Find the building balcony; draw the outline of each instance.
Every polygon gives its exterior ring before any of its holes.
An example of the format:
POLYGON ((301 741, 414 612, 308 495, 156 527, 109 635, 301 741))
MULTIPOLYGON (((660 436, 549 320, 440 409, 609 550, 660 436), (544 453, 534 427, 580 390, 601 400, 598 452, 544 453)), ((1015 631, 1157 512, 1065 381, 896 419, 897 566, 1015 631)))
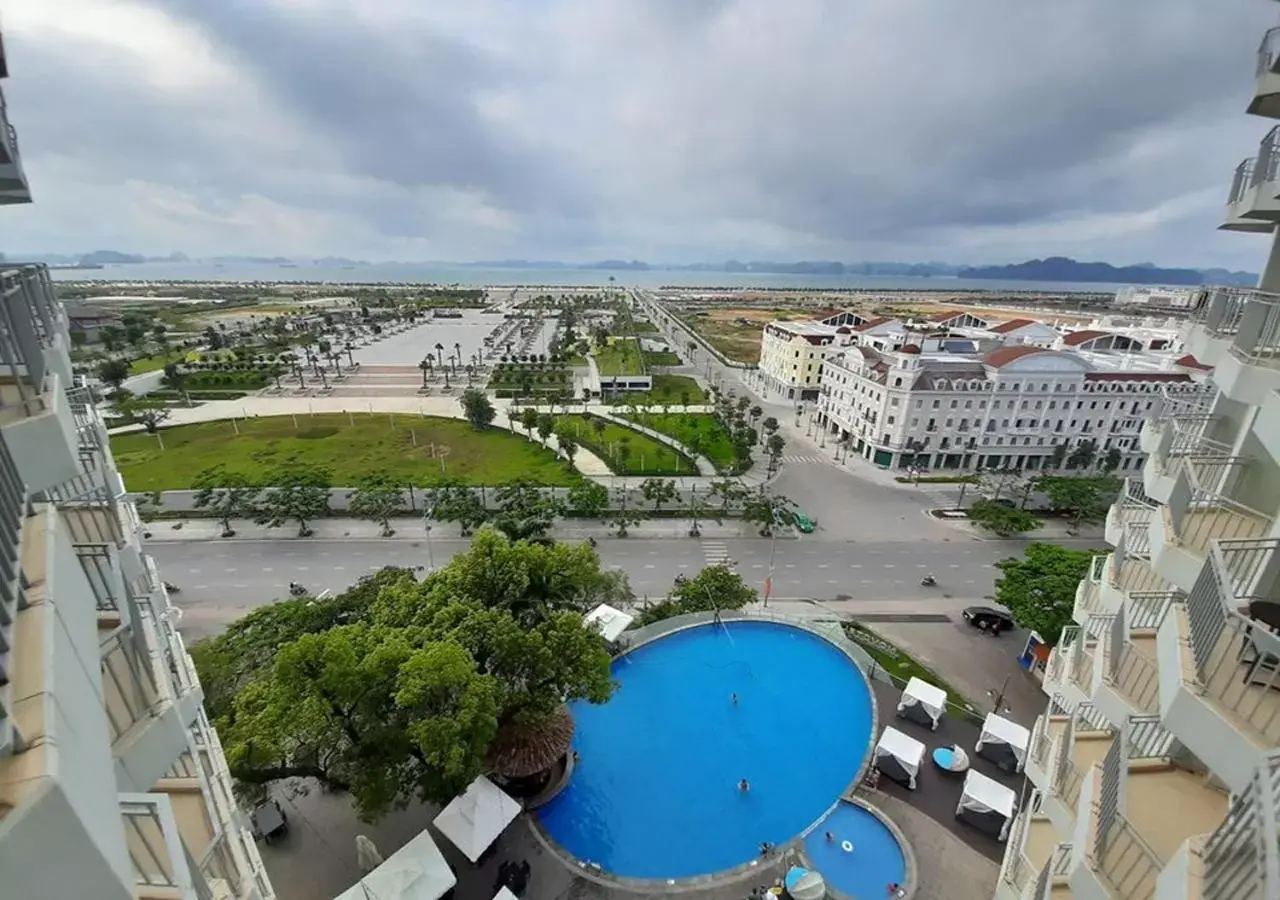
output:
POLYGON ((1201 361, 1215 366, 1213 379, 1222 394, 1231 399, 1250 406, 1262 406, 1269 392, 1280 388, 1280 295, 1254 290, 1235 289, 1232 305, 1238 308, 1234 330, 1227 352, 1220 355, 1215 362, 1201 361))
POLYGON ((1203 364, 1216 367, 1228 351, 1236 333, 1251 291, 1241 288, 1215 287, 1208 289, 1205 301, 1197 312, 1195 327, 1191 328, 1187 337, 1187 349, 1203 364))
POLYGON ((1231 456, 1190 457, 1183 460, 1168 502, 1153 521, 1149 530, 1152 565, 1155 571, 1178 589, 1189 591, 1196 583, 1212 542, 1222 540, 1234 541, 1261 538, 1268 534, 1275 521, 1275 515, 1251 507, 1235 497, 1249 495, 1252 482, 1247 476, 1253 461, 1231 456))
POLYGON ((190 898, 214 896, 207 892, 197 893, 197 874, 191 869, 178 815, 169 796, 162 793, 120 793, 119 803, 132 869, 131 874, 134 896, 142 900, 186 900, 190 898))
POLYGON ((1272 118, 1280 118, 1280 28, 1272 28, 1264 35, 1257 54, 1255 84, 1253 95, 1247 107, 1248 114, 1272 118))
POLYGON ((1161 713, 1166 726, 1232 790, 1243 790, 1270 749, 1280 745, 1280 637, 1242 612, 1253 600, 1271 597, 1276 586, 1276 541, 1225 542, 1213 548, 1194 587, 1183 600, 1175 602, 1158 629, 1158 643, 1161 713))
POLYGON ((1147 497, 1158 504, 1168 504, 1182 463, 1188 457, 1229 457, 1232 452, 1232 445, 1209 436, 1209 432, 1217 422, 1212 415, 1172 416, 1160 431, 1159 441, 1144 464, 1142 490, 1147 497))
POLYGON ((1252 183, 1258 160, 1251 156, 1238 164, 1234 173, 1222 221, 1217 230, 1247 233, 1268 233, 1275 229, 1275 222, 1245 215, 1253 209, 1248 202, 1252 193, 1252 183))
POLYGON ((1110 555, 1098 555, 1093 558, 1089 572, 1080 582, 1077 589, 1072 618, 1077 624, 1084 625, 1090 616, 1107 614, 1115 611, 1104 607, 1102 592, 1102 585, 1106 577, 1106 570, 1110 562, 1110 555))
POLYGON ((1226 819, 1209 835, 1190 839, 1169 864, 1159 880, 1162 898, 1185 897, 1189 900, 1228 900, 1232 898, 1280 898, 1280 804, 1280 751, 1270 751, 1251 779, 1236 793, 1226 819))
POLYGON ((31 194, 21 161, 16 130, 8 118, 7 108, 2 91, 0 91, 0 204, 31 203, 31 194))
POLYGON ((1108 542, 1114 546, 1119 543, 1127 525, 1138 524, 1145 526, 1150 520, 1157 505, 1153 499, 1147 496, 1140 480, 1128 478, 1124 482, 1124 486, 1120 495, 1108 511, 1105 522, 1105 536, 1108 542))
POLYGON ((16 612, 9 663, 8 754, 0 754, 0 870, 5 872, 5 893, 20 897, 130 897, 130 863, 122 830, 102 827, 104 818, 116 814, 118 789, 111 755, 109 729, 98 665, 94 600, 62 523, 53 507, 41 506, 21 522, 20 561, 23 595, 16 612), (74 866, 32 866, 30 860, 48 858, 49 835, 55 835, 74 866))
POLYGON ((1220 825, 1228 811, 1228 794, 1210 785, 1202 772, 1189 771, 1172 757, 1179 749, 1165 735, 1155 731, 1157 742, 1144 745, 1133 740, 1134 730, 1127 727, 1123 738, 1112 742, 1104 759, 1093 767, 1082 790, 1081 817, 1088 816, 1083 833, 1081 863, 1069 876, 1077 896, 1113 897, 1119 900, 1150 900, 1155 896, 1159 877, 1169 860, 1175 857, 1189 839, 1212 831, 1220 825))
POLYGON ((1033 726, 1028 745, 1028 754, 1024 771, 1031 782, 1038 790, 1045 791, 1050 787, 1056 761, 1055 746, 1057 740, 1065 730, 1073 713, 1065 707, 1063 698, 1054 696, 1045 712, 1038 716, 1033 726))
POLYGON ((1041 873, 1054 863, 1059 845, 1057 835, 1050 820, 1038 811, 1040 799, 1036 794, 1016 818, 1011 829, 997 885, 996 897, 1006 900, 1042 900, 1044 891, 1036 892, 1041 873))
POLYGON ((1094 702, 1099 711, 1110 721, 1119 722, 1138 716, 1159 715, 1159 676, 1157 642, 1158 627, 1178 595, 1170 592, 1153 594, 1133 593, 1113 620, 1108 638, 1103 642, 1102 674, 1094 702))
POLYGON ((1142 451, 1149 454, 1156 452, 1166 425, 1174 419, 1211 415, 1217 398, 1217 390, 1206 390, 1189 393, 1173 392, 1166 386, 1162 386, 1160 398, 1145 418, 1139 436, 1139 446, 1142 451))
POLYGON ((1050 781, 1042 796, 1041 808, 1061 835, 1074 833, 1080 804, 1080 794, 1084 778, 1094 765, 1102 761, 1116 737, 1116 733, 1109 723, 1089 704, 1083 704, 1074 711, 1072 717, 1054 745, 1054 760, 1050 781))

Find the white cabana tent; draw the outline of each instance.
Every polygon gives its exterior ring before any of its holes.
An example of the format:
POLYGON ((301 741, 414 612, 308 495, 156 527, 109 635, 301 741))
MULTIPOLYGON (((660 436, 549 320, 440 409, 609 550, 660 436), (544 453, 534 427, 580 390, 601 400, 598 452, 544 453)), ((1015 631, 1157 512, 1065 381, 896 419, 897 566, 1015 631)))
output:
POLYGON ((383 863, 365 876, 355 885, 338 896, 335 900, 365 900, 369 897, 376 897, 380 900, 437 900, 456 885, 456 878, 428 831, 424 829, 383 863))
POLYGON ((510 890, 506 886, 502 886, 492 900, 518 900, 517 896, 510 890))
POLYGON ((601 604, 586 615, 584 621, 587 625, 596 624, 605 640, 612 642, 620 636, 633 621, 634 617, 606 604, 601 604))
POLYGON ((897 708, 897 717, 906 718, 936 730, 939 722, 946 709, 947 696, 945 691, 917 677, 912 677, 904 690, 897 708))
POLYGON ((956 810, 956 816, 995 836, 1001 841, 1006 840, 1017 805, 1017 798, 1014 791, 971 768, 966 776, 960 800, 956 810))
POLYGON ((978 755, 990 760, 1006 772, 1019 772, 1023 770, 1030 736, 1029 729, 991 712, 985 719, 975 751, 978 755))
POLYGON ((474 863, 522 810, 520 804, 500 789, 484 776, 479 776, 464 793, 454 798, 433 821, 434 826, 474 863))
POLYGON ((890 726, 885 726, 874 752, 874 762, 877 769, 885 775, 915 790, 916 786, 916 779, 926 751, 925 745, 906 734, 890 726))

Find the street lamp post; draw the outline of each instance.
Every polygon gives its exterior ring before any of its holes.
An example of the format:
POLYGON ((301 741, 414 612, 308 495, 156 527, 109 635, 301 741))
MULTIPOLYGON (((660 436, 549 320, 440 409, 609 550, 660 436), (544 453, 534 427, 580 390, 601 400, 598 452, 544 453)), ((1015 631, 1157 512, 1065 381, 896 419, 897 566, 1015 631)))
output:
POLYGON ((432 526, 429 521, 432 511, 428 511, 424 516, 424 525, 428 555, 428 573, 434 572, 434 565, 433 546, 431 538, 432 526))

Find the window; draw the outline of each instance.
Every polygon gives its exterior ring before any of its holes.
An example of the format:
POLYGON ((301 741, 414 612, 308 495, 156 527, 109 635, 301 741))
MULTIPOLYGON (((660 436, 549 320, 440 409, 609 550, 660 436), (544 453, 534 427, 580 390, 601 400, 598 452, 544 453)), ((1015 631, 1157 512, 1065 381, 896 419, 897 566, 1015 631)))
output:
POLYGON ((894 384, 895 387, 901 387, 902 383, 902 377, 895 377, 894 384))
POLYGON ((1001 426, 1003 429, 1007 429, 1009 427, 1010 421, 1009 419, 1003 419, 1001 426))
POLYGON ((955 410, 958 406, 958 401, 956 400, 952 400, 950 404, 950 408, 955 410))
POLYGON ((940 404, 940 400, 934 399, 932 403, 932 407, 930 408, 937 409, 938 409, 940 404))
POLYGON ((951 418, 947 418, 945 421, 945 428, 949 428, 953 427, 954 420, 951 418))
POLYGON ((886 422, 887 425, 891 425, 895 424, 895 416, 888 416, 886 422))
POLYGON ((966 400, 964 406, 965 409, 972 409, 973 400, 966 400))
POLYGON ((913 417, 910 423, 912 428, 918 427, 919 421, 919 417, 913 417))
POLYGON ((893 407, 899 407, 899 398, 893 397, 890 401, 890 405, 893 407))

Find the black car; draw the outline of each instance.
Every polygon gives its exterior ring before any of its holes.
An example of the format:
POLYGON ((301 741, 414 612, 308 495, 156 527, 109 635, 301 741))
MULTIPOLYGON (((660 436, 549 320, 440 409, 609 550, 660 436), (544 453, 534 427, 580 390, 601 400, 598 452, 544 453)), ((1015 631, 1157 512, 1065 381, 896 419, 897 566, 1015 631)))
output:
POLYGON ((1014 629, 1014 623, 1010 614, 997 608, 986 606, 969 606, 962 611, 962 616, 967 623, 981 630, 987 631, 996 636, 1003 631, 1014 629))

